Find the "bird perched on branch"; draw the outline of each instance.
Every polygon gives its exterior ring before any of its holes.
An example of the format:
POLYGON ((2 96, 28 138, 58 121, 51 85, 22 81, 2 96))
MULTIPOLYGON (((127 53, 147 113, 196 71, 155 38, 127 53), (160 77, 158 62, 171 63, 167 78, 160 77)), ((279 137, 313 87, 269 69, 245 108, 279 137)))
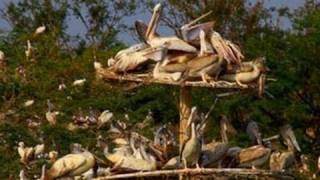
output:
POLYGON ((293 152, 297 151, 300 152, 301 150, 291 126, 289 124, 285 124, 281 127, 280 128, 280 133, 283 139, 284 139, 284 143, 287 145, 288 149, 288 151, 292 151, 293 152))
POLYGON ((262 145, 262 139, 258 124, 255 121, 251 120, 248 124, 246 130, 247 134, 248 134, 251 141, 252 145, 262 145))
POLYGON ((184 165, 185 168, 195 165, 199 168, 199 160, 201 152, 201 141, 197 134, 195 122, 192 122, 193 118, 196 114, 197 113, 196 108, 197 107, 193 107, 190 114, 187 126, 189 129, 191 124, 191 135, 187 141, 183 144, 180 154, 180 161, 182 161, 184 165))
POLYGON ((265 64, 265 58, 261 57, 263 58, 258 58, 253 61, 249 63, 252 67, 252 71, 240 71, 230 74, 228 74, 228 73, 221 76, 220 77, 219 79, 231 82, 235 82, 240 86, 244 88, 247 88, 248 86, 247 84, 255 81, 259 78, 261 74, 262 74, 269 70, 268 69, 265 64))
POLYGON ((18 152, 20 156, 20 162, 26 165, 32 158, 33 160, 34 154, 34 148, 32 147, 26 147, 24 143, 25 142, 19 142, 18 145, 18 152))
POLYGON ((46 29, 46 26, 45 25, 41 25, 43 26, 39 26, 38 29, 37 27, 34 33, 34 36, 42 34, 46 29))

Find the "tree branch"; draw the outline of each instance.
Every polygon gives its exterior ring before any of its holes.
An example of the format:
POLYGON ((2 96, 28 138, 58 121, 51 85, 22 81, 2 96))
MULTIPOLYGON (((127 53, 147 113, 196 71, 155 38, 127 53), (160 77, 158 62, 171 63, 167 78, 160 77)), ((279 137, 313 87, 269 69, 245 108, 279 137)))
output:
POLYGON ((217 175, 228 176, 239 176, 246 177, 250 176, 267 177, 272 177, 278 179, 294 179, 294 177, 288 173, 277 171, 260 170, 256 169, 257 170, 251 169, 239 169, 235 168, 229 169, 205 168, 207 169, 190 169, 168 170, 162 170, 146 172, 141 172, 125 174, 121 174, 103 177, 96 178, 96 180, 122 179, 148 177, 170 176, 185 175, 191 176, 202 175, 213 176, 217 175))

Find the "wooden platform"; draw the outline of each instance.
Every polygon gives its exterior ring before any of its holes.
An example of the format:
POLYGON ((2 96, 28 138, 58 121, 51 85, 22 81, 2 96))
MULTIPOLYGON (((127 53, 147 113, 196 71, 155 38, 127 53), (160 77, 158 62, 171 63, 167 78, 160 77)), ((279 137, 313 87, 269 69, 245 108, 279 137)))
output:
POLYGON ((259 178, 278 179, 294 179, 294 177, 288 173, 284 172, 276 171, 263 170, 253 169, 249 169, 229 168, 225 169, 211 168, 206 168, 202 169, 190 169, 168 170, 161 170, 145 172, 140 172, 124 174, 120 174, 103 177, 96 178, 96 180, 106 180, 117 179, 140 178, 149 179, 153 178, 162 179, 166 179, 169 177, 178 177, 179 175, 190 176, 194 177, 197 176, 201 177, 213 178, 215 179, 221 177, 234 177, 242 179, 250 178, 254 178, 261 179, 259 178))
MULTIPOLYGON (((153 78, 151 74, 145 73, 147 74, 134 74, 132 73, 124 75, 117 74, 113 72, 111 72, 106 69, 101 68, 96 70, 96 74, 98 78, 103 79, 108 81, 123 82, 135 82, 139 83, 150 84, 154 83, 168 85, 182 86, 195 87, 205 87, 209 88, 226 89, 247 89, 237 85, 236 83, 232 83, 224 81, 219 81, 207 83, 202 81, 186 81, 182 83, 177 81, 166 81, 155 79, 153 78)), ((249 85, 249 88, 255 88, 258 86, 255 84, 251 85, 249 85)))

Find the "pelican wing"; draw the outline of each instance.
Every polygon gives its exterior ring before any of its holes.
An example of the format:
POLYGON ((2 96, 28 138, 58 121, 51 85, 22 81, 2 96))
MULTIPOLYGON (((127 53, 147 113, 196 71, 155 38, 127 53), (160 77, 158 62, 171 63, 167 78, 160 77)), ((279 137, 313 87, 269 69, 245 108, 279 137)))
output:
POLYGON ((121 50, 115 55, 114 59, 117 59, 115 60, 122 59, 120 58, 124 55, 127 55, 131 53, 136 53, 134 52, 140 51, 147 48, 148 46, 148 45, 144 43, 139 43, 141 44, 136 44, 128 48, 121 50))
POLYGON ((218 62, 218 60, 217 56, 213 55, 208 55, 210 56, 206 56, 198 57, 192 60, 187 63, 188 67, 190 70, 190 72, 194 72, 199 71, 211 65, 216 62, 218 62))
POLYGON ((169 50, 174 50, 187 52, 196 53, 197 51, 197 49, 191 45, 181 39, 177 38, 179 37, 171 36, 173 37, 160 37, 149 39, 148 43, 149 43, 151 47, 156 47, 163 46, 167 48, 169 50))
POLYGON ((240 163, 245 163, 249 161, 254 161, 252 160, 258 159, 270 152, 270 149, 264 147, 260 145, 256 145, 258 146, 253 146, 249 148, 243 149, 240 151, 239 156, 240 163))

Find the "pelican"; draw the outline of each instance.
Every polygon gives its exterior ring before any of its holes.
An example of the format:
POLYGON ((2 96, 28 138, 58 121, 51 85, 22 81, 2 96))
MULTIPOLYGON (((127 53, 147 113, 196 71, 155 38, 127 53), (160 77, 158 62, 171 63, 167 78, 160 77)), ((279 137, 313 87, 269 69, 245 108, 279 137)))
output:
POLYGON ((28 179, 25 174, 25 171, 23 170, 21 170, 19 174, 19 180, 28 180, 28 179))
POLYGON ((114 117, 113 113, 108 110, 106 110, 102 112, 98 118, 97 124, 97 128, 99 129, 105 125, 106 124, 107 124, 111 123, 114 118, 114 117))
POLYGON ((257 145, 247 148, 241 149, 238 155, 239 167, 252 167, 253 169, 257 166, 260 166, 264 164, 269 158, 271 151, 272 150, 261 145, 257 145))
POLYGON ((270 157, 270 161, 269 165, 271 170, 274 171, 278 171, 287 169, 293 165, 295 161, 294 153, 289 151, 287 152, 273 152, 270 157))
POLYGON ((183 163, 184 164, 184 168, 188 168, 188 166, 191 166, 196 165, 198 169, 199 167, 199 160, 201 153, 201 142, 198 136, 197 135, 195 122, 192 122, 192 120, 195 114, 196 110, 196 108, 192 108, 189 119, 188 118, 188 123, 187 127, 189 127, 190 129, 190 124, 191 122, 191 137, 183 144, 180 155, 180 159, 183 163))
POLYGON ((220 118, 220 132, 222 140, 222 142, 226 143, 230 142, 228 140, 227 132, 233 134, 235 134, 237 131, 235 129, 232 125, 230 121, 225 115, 221 115, 220 118))
POLYGON ((156 79, 166 81, 179 81, 177 80, 181 79, 183 72, 186 70, 184 65, 181 66, 183 66, 181 72, 163 72, 163 68, 161 66, 161 62, 158 62, 155 67, 154 66, 153 72, 152 74, 154 79, 156 79))
POLYGON ((24 143, 25 142, 19 142, 18 145, 18 152, 20 156, 20 162, 24 164, 27 164, 29 161, 30 160, 34 157, 34 148, 32 147, 26 147, 24 143))
POLYGON ((220 117, 220 133, 222 140, 222 142, 214 141, 214 139, 211 143, 204 145, 202 152, 201 160, 201 165, 205 167, 212 167, 216 166, 216 165, 219 160, 219 166, 221 165, 221 161, 220 161, 226 154, 229 148, 228 143, 227 132, 234 133, 236 132, 231 123, 227 118, 226 116, 222 115, 220 117))
POLYGON ((53 105, 48 98, 47 102, 48 110, 45 115, 46 118, 50 125, 56 125, 56 116, 60 113, 57 111, 53 111, 52 108, 53 110, 53 105))
POLYGON ((28 107, 33 105, 34 104, 34 100, 28 100, 24 103, 24 107, 28 107))
POLYGON ((256 81, 267 69, 265 63, 265 58, 258 58, 252 62, 252 64, 253 70, 248 72, 248 71, 243 72, 239 72, 232 74, 225 74, 219 77, 221 78, 218 79, 224 80, 230 82, 236 82, 239 86, 243 88, 247 88, 248 87, 247 83, 250 83, 256 81))
POLYGON ((44 154, 45 145, 43 144, 39 144, 35 146, 34 149, 34 155, 35 157, 42 156, 43 152, 44 154))
POLYGON ((213 31, 208 35, 212 36, 210 38, 211 44, 216 51, 220 59, 226 59, 228 62, 228 64, 232 64, 230 63, 236 64, 240 64, 242 59, 244 58, 243 54, 241 52, 239 47, 231 42, 231 41, 226 40, 223 38, 221 36, 218 32, 214 31, 213 31))
POLYGON ((186 63, 166 63, 165 61, 161 67, 161 71, 163 71, 167 73, 175 73, 179 72, 184 73, 183 79, 185 79, 201 77, 202 81, 206 83, 210 80, 212 79, 211 76, 215 75, 216 80, 223 68, 226 64, 224 60, 225 59, 219 59, 217 55, 211 53, 207 48, 204 31, 200 31, 200 37, 201 51, 199 56, 187 61, 186 63))
POLYGON ((28 61, 32 55, 33 50, 30 40, 27 40, 27 48, 25 52, 25 55, 27 59, 28 61))
POLYGON ((189 23, 184 25, 180 28, 180 32, 183 39, 184 40, 187 42, 197 45, 199 41, 199 37, 200 31, 204 31, 205 33, 209 33, 212 28, 213 27, 215 22, 213 21, 208 22, 201 24, 193 25, 195 24, 199 21, 212 13, 212 11, 206 13, 194 20, 189 23))
POLYGON ((146 33, 147 43, 152 47, 165 46, 168 50, 172 50, 188 52, 195 53, 197 52, 197 49, 186 42, 182 40, 175 36, 167 37, 161 37, 157 36, 156 31, 160 16, 161 12, 161 4, 157 4, 154 8, 153 10, 153 14, 149 23, 146 33))
POLYGON ((38 35, 43 33, 46 29, 46 27, 47 26, 43 25, 41 26, 40 26, 35 30, 34 35, 38 35))
POLYGON ((258 124, 254 121, 250 121, 247 126, 246 131, 249 136, 249 137, 251 141, 252 145, 262 145, 262 139, 258 124))
POLYGON ((71 177, 78 176, 92 168, 95 164, 95 159, 93 155, 93 154, 86 150, 82 149, 78 151, 78 152, 66 155, 55 161, 51 168, 48 170, 45 176, 46 179, 49 180, 55 179, 59 177, 71 177))
POLYGON ((283 125, 280 129, 280 133, 283 138, 285 143, 288 147, 288 148, 289 151, 293 151, 294 153, 295 150, 299 152, 301 151, 300 147, 297 141, 294 133, 290 125, 288 124, 283 125))
POLYGON ((221 142, 216 142, 214 141, 210 143, 205 145, 202 149, 201 162, 201 167, 214 167, 216 163, 222 159, 226 154, 228 149, 229 148, 227 143, 221 142))
POLYGON ((3 64, 1 63, 5 62, 5 56, 4 52, 0 50, 0 63, 3 64))
POLYGON ((108 150, 108 146, 106 145, 103 152, 105 157, 112 163, 114 164, 114 168, 120 168, 128 170, 143 171, 149 171, 154 170, 158 167, 157 166, 156 162, 152 162, 142 159, 138 159, 136 158, 132 155, 126 155, 118 153, 110 153, 108 150))
POLYGON ((58 152, 56 151, 50 151, 48 155, 50 162, 53 162, 51 163, 55 162, 58 156, 58 152))
POLYGON ((109 70, 111 70, 115 72, 124 72, 124 73, 131 70, 135 70, 135 69, 149 60, 152 60, 158 62, 163 60, 167 53, 167 49, 163 46, 159 46, 155 47, 152 47, 128 53, 123 53, 122 55, 115 59, 116 61, 113 65, 109 67, 109 70))
POLYGON ((164 169, 178 169, 183 168, 183 166, 180 159, 180 156, 176 156, 172 158, 166 162, 166 164, 161 168, 164 169))
POLYGON ((75 86, 80 86, 85 85, 83 84, 87 81, 86 80, 84 77, 83 79, 79 79, 74 81, 72 85, 75 86))

